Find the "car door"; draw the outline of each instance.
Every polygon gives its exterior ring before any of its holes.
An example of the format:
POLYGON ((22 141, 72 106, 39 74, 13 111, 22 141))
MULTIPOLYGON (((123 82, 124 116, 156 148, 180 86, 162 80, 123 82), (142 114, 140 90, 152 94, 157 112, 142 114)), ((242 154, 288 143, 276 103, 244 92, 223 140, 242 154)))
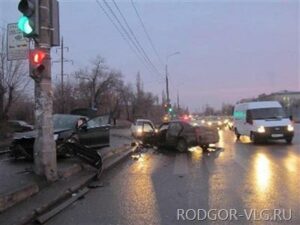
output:
POLYGON ((87 121, 86 126, 83 126, 81 130, 80 128, 79 135, 78 134, 80 143, 88 147, 92 148, 96 148, 100 147, 109 146, 110 138, 110 126, 108 123, 108 117, 100 116, 87 121))
POLYGON ((169 128, 167 132, 166 139, 166 144, 169 146, 176 146, 178 140, 178 136, 182 129, 182 127, 180 123, 178 122, 172 122, 171 124, 170 122, 169 128))
POLYGON ((143 142, 147 144, 153 144, 154 140, 155 133, 155 129, 152 123, 148 122, 144 122, 143 125, 143 142))
POLYGON ((252 132, 253 122, 252 114, 251 110, 246 110, 246 118, 244 124, 243 135, 245 135, 250 136, 251 130, 252 132))
POLYGON ((157 141, 159 145, 165 145, 166 143, 166 135, 169 128, 169 123, 165 123, 161 125, 160 124, 158 131, 157 137, 157 141))

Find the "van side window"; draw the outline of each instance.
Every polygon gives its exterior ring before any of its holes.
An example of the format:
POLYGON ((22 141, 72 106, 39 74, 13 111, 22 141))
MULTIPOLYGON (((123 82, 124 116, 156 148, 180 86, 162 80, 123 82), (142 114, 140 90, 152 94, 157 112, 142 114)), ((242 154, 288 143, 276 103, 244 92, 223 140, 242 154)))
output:
POLYGON ((251 124, 253 121, 252 114, 250 110, 247 110, 246 113, 246 122, 251 124))

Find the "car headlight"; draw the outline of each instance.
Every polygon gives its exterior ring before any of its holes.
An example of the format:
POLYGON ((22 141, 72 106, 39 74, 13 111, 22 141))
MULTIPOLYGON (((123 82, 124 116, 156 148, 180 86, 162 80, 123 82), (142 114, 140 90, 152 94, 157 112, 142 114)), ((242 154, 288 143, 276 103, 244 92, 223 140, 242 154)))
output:
POLYGON ((143 132, 142 129, 143 128, 138 128, 137 131, 137 133, 141 134, 143 132))
POLYGON ((205 120, 201 120, 201 123, 204 124, 205 122, 205 120))
POLYGON ((58 134, 54 134, 54 140, 56 141, 58 139, 59 135, 58 134))
POLYGON ((212 122, 208 122, 208 125, 211 126, 212 124, 212 122))
POLYGON ((265 133, 265 127, 264 126, 261 126, 257 129, 258 133, 265 133))
POLYGON ((222 122, 220 121, 218 121, 218 125, 222 125, 222 122))
POLYGON ((293 125, 288 125, 287 128, 288 131, 290 132, 294 131, 294 129, 293 125))

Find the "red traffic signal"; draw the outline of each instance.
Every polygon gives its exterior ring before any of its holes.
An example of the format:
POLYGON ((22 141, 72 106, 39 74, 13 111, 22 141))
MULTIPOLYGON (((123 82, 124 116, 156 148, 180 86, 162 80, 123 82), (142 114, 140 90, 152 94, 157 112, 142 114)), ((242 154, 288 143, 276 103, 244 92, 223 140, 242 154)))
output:
POLYGON ((45 69, 45 65, 44 67, 43 62, 46 56, 46 52, 40 49, 36 49, 32 51, 31 50, 29 57, 31 71, 30 76, 37 82, 39 82, 42 78, 42 73, 45 69))
POLYGON ((33 50, 30 54, 30 60, 31 64, 35 65, 39 65, 42 64, 43 61, 46 56, 46 53, 44 51, 40 50, 33 50))

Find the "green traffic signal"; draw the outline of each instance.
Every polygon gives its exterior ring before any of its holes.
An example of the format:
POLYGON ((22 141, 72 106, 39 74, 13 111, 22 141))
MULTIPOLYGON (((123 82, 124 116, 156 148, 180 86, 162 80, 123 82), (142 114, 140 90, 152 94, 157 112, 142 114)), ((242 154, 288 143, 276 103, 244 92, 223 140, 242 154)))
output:
POLYGON ((33 32, 33 28, 30 26, 30 22, 28 17, 24 16, 23 16, 19 19, 18 24, 18 28, 23 32, 26 34, 31 34, 33 32))
POLYGON ((169 108, 168 111, 171 112, 174 110, 171 108, 169 108))

